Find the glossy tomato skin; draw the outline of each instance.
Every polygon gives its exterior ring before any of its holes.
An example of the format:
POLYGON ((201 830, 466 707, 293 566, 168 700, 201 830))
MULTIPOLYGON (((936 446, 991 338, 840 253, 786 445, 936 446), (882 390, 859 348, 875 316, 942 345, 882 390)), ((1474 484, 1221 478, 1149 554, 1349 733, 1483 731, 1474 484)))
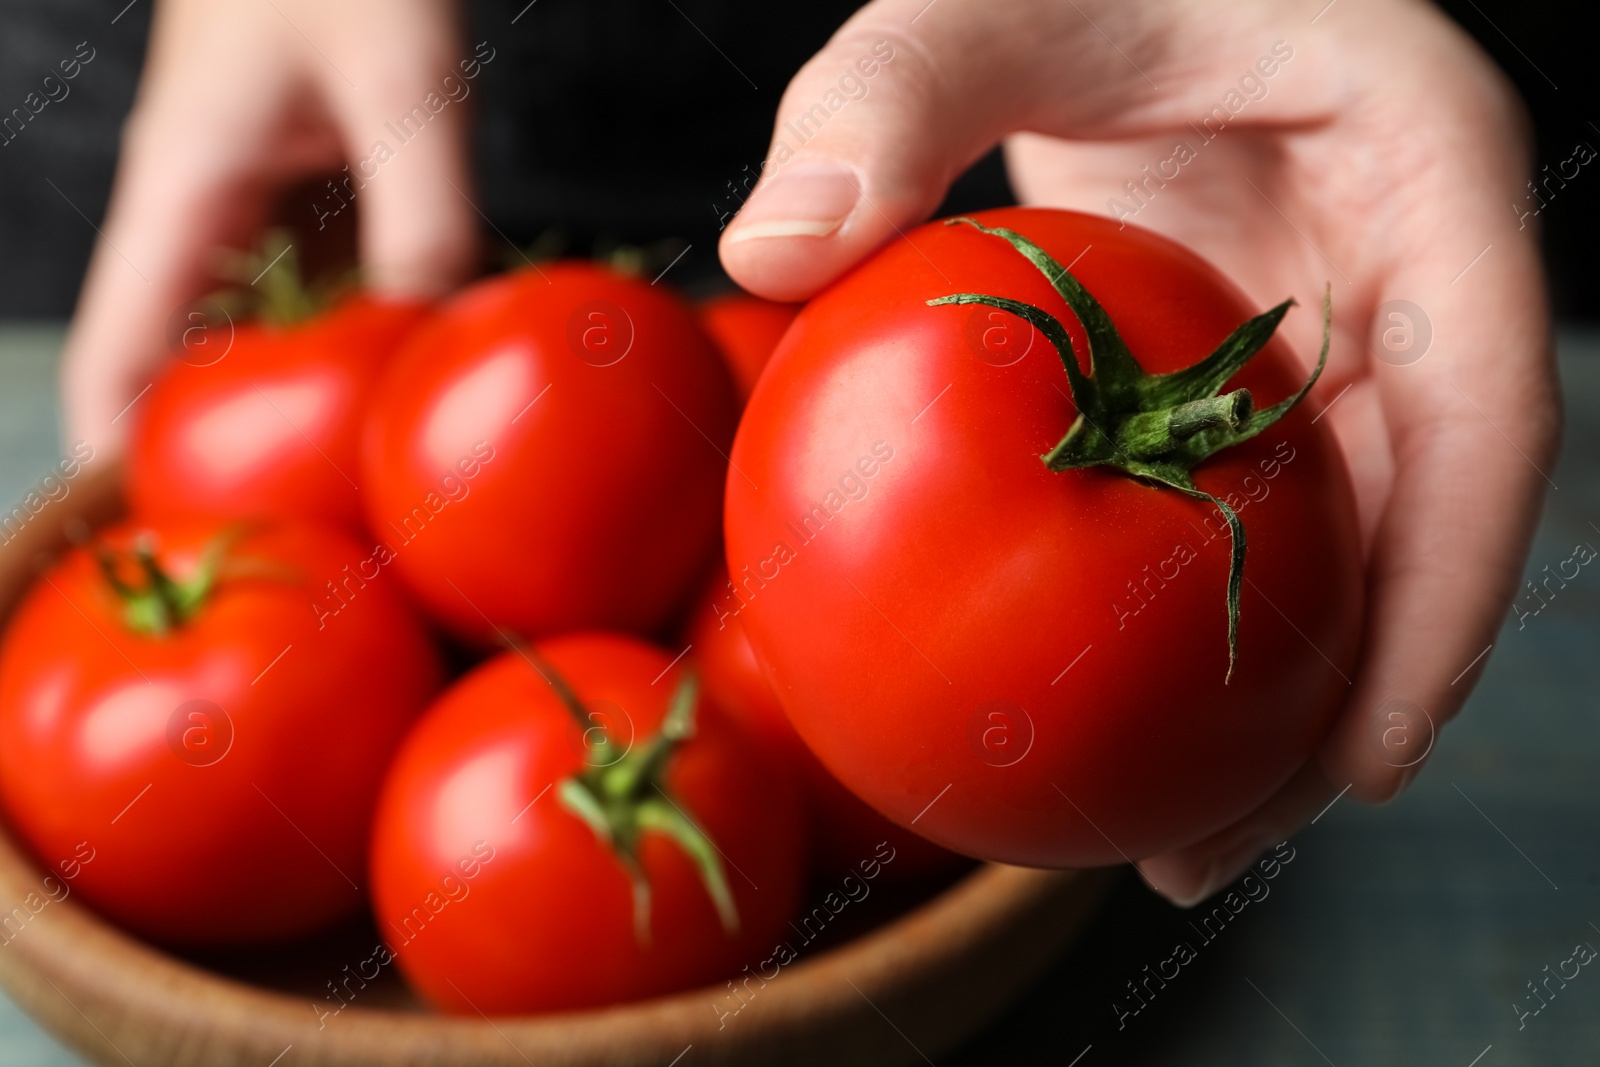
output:
POLYGON ((400 572, 433 614, 468 641, 489 646, 505 631, 527 638, 571 629, 601 627, 649 632, 681 605, 715 547, 726 452, 737 414, 726 373, 686 307, 667 291, 583 262, 547 265, 482 281, 447 302, 402 350, 378 391, 367 427, 362 478, 370 526, 396 549, 400 572))
MULTIPOLYGON (((1040 461, 1075 418, 1057 354, 1021 321, 983 307, 926 307, 925 300, 959 292, 995 293, 1043 307, 1067 325, 1079 353, 1086 352, 1082 329, 1042 275, 1003 241, 962 225, 920 227, 814 299, 790 329, 751 399, 734 449, 726 508, 729 565, 744 605, 737 615, 794 725, 827 768, 882 813, 961 853, 1030 866, 1090 866, 1163 853, 1220 829, 1261 803, 1308 758, 1345 694, 1358 649, 1362 574, 1352 489, 1337 445, 1304 405, 1255 439, 1218 455, 1195 470, 1199 487, 1232 500, 1249 535, 1235 673, 1228 685, 1225 596, 1229 555, 1227 531, 1214 507, 1106 470, 1053 473, 1040 461)), ((1010 227, 1043 245, 1099 299, 1146 370, 1165 373, 1196 362, 1257 309, 1198 256, 1153 233, 1093 216, 1038 208, 981 212, 986 225, 1010 227)), ((1294 392, 1305 373, 1277 339, 1238 376, 1264 406, 1294 392)))
POLYGON ((884 818, 847 789, 816 758, 795 731, 763 675, 759 664, 732 608, 727 574, 720 567, 692 617, 685 640, 707 693, 772 753, 775 760, 794 770, 802 787, 810 826, 812 865, 818 877, 824 879, 854 870, 861 861, 879 853, 880 844, 889 843, 895 859, 882 867, 883 884, 904 883, 961 867, 967 860, 884 818))
POLYGON ((365 407, 385 365, 402 340, 426 314, 425 304, 386 302, 359 295, 306 322, 282 329, 253 322, 206 328, 205 345, 187 344, 130 412, 135 421, 129 444, 126 489, 133 513, 145 517, 281 518, 332 522, 356 531, 362 522, 357 486, 361 428, 365 407))
POLYGON ((770 301, 741 292, 718 295, 701 303, 695 308, 699 322, 727 363, 741 401, 746 400, 775 348, 803 305, 770 301))
MULTIPOLYGON (((409 735, 387 779, 372 840, 374 902, 380 932, 412 985, 437 1007, 454 1012, 499 1014, 574 1009, 637 999, 717 980, 769 955, 796 909, 804 870, 803 814, 795 786, 710 700, 699 701, 694 737, 679 748, 666 775, 667 789, 721 850, 741 924, 735 937, 724 934, 700 875, 676 844, 653 833, 641 838, 640 859, 651 886, 651 941, 645 948, 635 940, 630 882, 614 852, 558 801, 559 782, 585 768, 584 735, 528 660, 509 651, 479 666, 442 695, 409 735)), ((640 745, 655 732, 685 668, 667 653, 630 636, 591 632, 552 639, 535 646, 615 738, 640 745)))
MULTIPOLYGON (((94 854, 71 883, 72 892, 119 924, 161 943, 194 947, 269 944, 313 932, 362 908, 367 834, 382 774, 407 725, 439 686, 440 666, 419 622, 408 612, 391 578, 351 586, 346 606, 320 621, 310 602, 365 553, 342 532, 304 524, 258 528, 235 543, 212 599, 182 627, 164 637, 137 636, 126 628, 117 602, 84 549, 69 552, 27 595, 8 627, 0 653, 0 798, 9 822, 47 870, 85 850, 94 854)), ((171 523, 155 528, 162 559, 178 577, 188 572, 216 525, 171 523)), ((126 547, 139 525, 109 531, 106 542, 126 547)))

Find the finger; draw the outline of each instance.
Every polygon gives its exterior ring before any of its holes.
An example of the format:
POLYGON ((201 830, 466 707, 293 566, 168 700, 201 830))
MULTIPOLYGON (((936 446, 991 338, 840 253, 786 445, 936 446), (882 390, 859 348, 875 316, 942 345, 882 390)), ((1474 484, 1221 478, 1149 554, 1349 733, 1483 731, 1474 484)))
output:
POLYGON ((327 197, 310 207, 320 225, 327 225, 326 213, 352 203, 359 210, 361 262, 366 285, 377 293, 395 297, 434 297, 450 290, 470 275, 477 261, 480 216, 467 162, 469 118, 485 56, 493 56, 492 46, 475 52, 461 45, 450 5, 431 3, 400 4, 378 29, 367 22, 351 28, 362 38, 342 71, 322 69, 322 83, 333 101, 344 142, 347 164, 327 197))
POLYGON ((1175 852, 1143 860, 1137 865, 1149 885, 1174 903, 1187 908, 1207 898, 1239 877, 1264 851, 1291 836, 1297 828, 1318 818, 1339 795, 1316 762, 1307 764, 1267 802, 1244 819, 1198 843, 1175 852))
POLYGON ((116 453, 137 414, 132 408, 167 355, 167 323, 185 304, 213 285, 213 256, 220 247, 246 247, 262 221, 281 166, 298 166, 325 154, 329 146, 298 141, 278 146, 273 162, 261 159, 251 132, 262 128, 256 115, 235 115, 219 123, 163 106, 160 100, 147 104, 130 122, 113 191, 64 349, 61 378, 67 437, 116 453))
POLYGON ((1364 800, 1387 801, 1414 776, 1436 731, 1455 715, 1489 658, 1521 570, 1544 493, 1555 491, 1551 476, 1560 427, 1560 407, 1540 264, 1533 233, 1505 208, 1523 188, 1527 158, 1502 146, 1523 143, 1510 93, 1486 86, 1454 104, 1468 112, 1434 128, 1474 131, 1457 183, 1432 183, 1405 211, 1406 225, 1397 231, 1381 300, 1404 298, 1422 309, 1435 335, 1421 360, 1401 366, 1373 360, 1396 466, 1391 494, 1377 529, 1369 569, 1369 604, 1363 657, 1349 703, 1319 755, 1326 775, 1364 800))
POLYGON ((139 180, 119 180, 104 229, 105 237, 96 244, 77 310, 63 350, 61 382, 67 440, 88 442, 99 454, 117 454, 134 417, 129 410, 151 382, 165 355, 165 325, 169 314, 203 285, 205 252, 223 240, 228 212, 243 206, 237 201, 225 207, 215 196, 191 195, 180 213, 174 201, 150 195, 139 180), (154 238, 164 234, 165 245, 154 238))
POLYGON ((1552 387, 1485 376, 1450 381, 1430 398, 1438 413, 1415 421, 1396 440, 1397 465, 1390 501, 1378 529, 1369 568, 1369 603, 1364 655, 1349 705, 1320 753, 1328 777, 1352 783, 1356 797, 1375 802, 1390 800, 1415 776, 1441 728, 1455 715, 1490 658, 1497 630, 1506 619, 1551 467, 1559 421, 1552 387))
POLYGON ((1103 47, 1087 47, 1094 28, 1073 11, 949 2, 931 6, 924 0, 879 0, 854 16, 792 80, 781 101, 762 179, 721 239, 724 268, 745 288, 775 300, 806 298, 858 259, 934 211, 953 178, 1019 124, 1042 118, 1035 100, 1062 101, 1070 115, 1050 117, 1048 125, 1076 121, 1112 92, 1142 96, 1138 73, 1125 65, 1112 67, 1103 47))
MULTIPOLYGON (((933 212, 953 179, 1007 134, 1029 130, 1057 137, 1119 140, 1184 126, 1215 103, 1215 92, 1260 61, 1259 48, 1281 33, 1273 24, 1284 12, 1272 4, 1210 4, 1157 0, 1136 5, 1103 0, 1054 5, 994 4, 966 0, 878 0, 859 11, 791 81, 780 104, 762 179, 721 239, 721 256, 728 273, 747 289, 777 300, 805 299, 856 261, 933 212)), ((1283 125, 1325 118, 1330 92, 1292 101, 1287 94, 1271 94, 1257 102, 1241 125, 1283 125)))

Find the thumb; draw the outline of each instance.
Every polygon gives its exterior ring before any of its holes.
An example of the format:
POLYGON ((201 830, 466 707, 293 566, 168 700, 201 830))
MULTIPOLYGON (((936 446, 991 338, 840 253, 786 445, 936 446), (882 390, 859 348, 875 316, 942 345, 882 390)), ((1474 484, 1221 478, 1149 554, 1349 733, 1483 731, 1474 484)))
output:
MULTIPOLYGON (((1059 131, 1135 101, 1147 86, 1133 68, 1117 58, 1073 4, 1060 11, 1019 4, 976 3, 971 0, 879 0, 858 12, 794 77, 782 98, 761 180, 720 239, 724 268, 742 287, 773 300, 804 300, 884 242, 924 219, 937 207, 953 179, 1011 131, 1033 128, 1059 131)), ((1095 14, 1098 20, 1118 17, 1113 10, 1095 14)))

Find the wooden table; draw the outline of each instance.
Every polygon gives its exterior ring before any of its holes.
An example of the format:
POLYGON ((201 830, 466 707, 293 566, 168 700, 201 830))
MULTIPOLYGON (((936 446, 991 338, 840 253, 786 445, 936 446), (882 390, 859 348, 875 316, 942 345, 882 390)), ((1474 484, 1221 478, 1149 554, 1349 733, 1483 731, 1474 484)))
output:
MULTIPOLYGON (((1271 884, 1270 895, 1246 907, 1213 939, 1205 942, 1188 924, 1200 918, 1157 901, 1131 876, 1092 934, 1025 999, 962 1054, 938 1067, 1047 1062, 1063 1067, 1134 1064, 1410 1067, 1594 1064, 1600 1057, 1600 967, 1585 967, 1520 1027, 1514 1005, 1532 1006, 1525 983, 1557 970, 1579 942, 1600 942, 1600 569, 1588 567, 1523 629, 1509 613, 1482 680, 1461 718, 1440 738, 1428 771, 1404 797, 1379 810, 1343 800, 1293 840, 1294 858, 1271 884), (1119 1028, 1112 1002, 1131 1005, 1125 984, 1159 967, 1179 940, 1195 945, 1198 955, 1119 1028)), ((1559 343, 1568 410, 1567 443, 1526 572, 1530 577, 1567 559, 1579 541, 1600 547, 1600 332, 1567 330, 1559 343)), ((15 500, 57 459, 53 383, 60 327, 0 326, 0 500, 15 500)), ((0 998, 0 1067, 65 1067, 81 1063, 0 998)))

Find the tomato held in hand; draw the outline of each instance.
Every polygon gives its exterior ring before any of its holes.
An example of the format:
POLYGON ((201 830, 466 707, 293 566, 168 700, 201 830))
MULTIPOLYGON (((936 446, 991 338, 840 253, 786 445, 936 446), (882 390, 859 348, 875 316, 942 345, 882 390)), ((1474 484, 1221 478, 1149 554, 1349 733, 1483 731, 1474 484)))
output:
POLYGON ((691 620, 687 641, 707 694, 726 710, 782 764, 794 770, 801 784, 809 816, 814 870, 824 878, 853 870, 862 860, 872 856, 885 841, 894 849, 894 861, 883 867, 884 882, 908 882, 938 872, 954 870, 964 863, 964 859, 885 819, 839 783, 816 758, 794 730, 764 677, 737 617, 740 603, 732 594, 725 570, 720 569, 691 620))
POLYGON ((185 946, 265 944, 310 933, 362 908, 369 823, 384 769, 410 721, 436 690, 441 673, 435 653, 394 587, 350 576, 344 569, 364 554, 345 534, 305 525, 268 526, 231 537, 209 523, 123 527, 107 532, 99 551, 74 549, 36 584, 13 617, 0 650, 0 796, 8 821, 47 868, 88 849, 72 888, 101 912, 144 937, 185 946), (345 601, 336 614, 312 609, 335 578, 345 601))
POLYGON ((804 870, 803 814, 795 787, 713 704, 697 698, 692 677, 666 653, 629 636, 592 633, 562 637, 487 661, 442 695, 409 735, 386 781, 371 844, 374 896, 380 931, 408 979, 430 1002, 449 1011, 497 1014, 573 1009, 641 998, 716 980, 768 956, 795 911, 804 870))
POLYGON ((303 322, 281 327, 259 322, 194 327, 197 339, 175 345, 175 359, 129 412, 135 420, 127 462, 127 492, 134 514, 146 517, 273 517, 329 521, 355 531, 362 523, 357 486, 361 424, 367 402, 390 355, 426 313, 423 304, 384 302, 359 295, 303 322))
POLYGON ((769 301, 740 292, 719 295, 699 304, 696 310, 701 326, 712 339, 728 366, 741 400, 747 399, 768 360, 802 305, 769 301))
POLYGON ((1200 839, 1256 808, 1308 758, 1345 694, 1358 648, 1362 573, 1352 491, 1336 442, 1297 401, 1307 377, 1273 331, 1287 304, 1252 320, 1249 302, 1210 266, 1177 244, 1139 228, 1062 210, 1005 209, 976 216, 1011 235, 964 223, 922 226, 814 299, 794 323, 751 399, 733 451, 726 514, 728 556, 744 628, 791 720, 810 747, 844 784, 893 820, 964 854, 1035 866, 1081 866, 1151 856, 1200 839))
POLYGON ((726 373, 686 307, 668 292, 590 264, 569 261, 479 282, 447 303, 405 346, 379 388, 367 428, 361 477, 371 528, 393 548, 402 575, 437 617, 466 639, 488 645, 507 632, 526 637, 592 626, 648 631, 681 605, 714 548, 727 450, 737 415, 726 373))

